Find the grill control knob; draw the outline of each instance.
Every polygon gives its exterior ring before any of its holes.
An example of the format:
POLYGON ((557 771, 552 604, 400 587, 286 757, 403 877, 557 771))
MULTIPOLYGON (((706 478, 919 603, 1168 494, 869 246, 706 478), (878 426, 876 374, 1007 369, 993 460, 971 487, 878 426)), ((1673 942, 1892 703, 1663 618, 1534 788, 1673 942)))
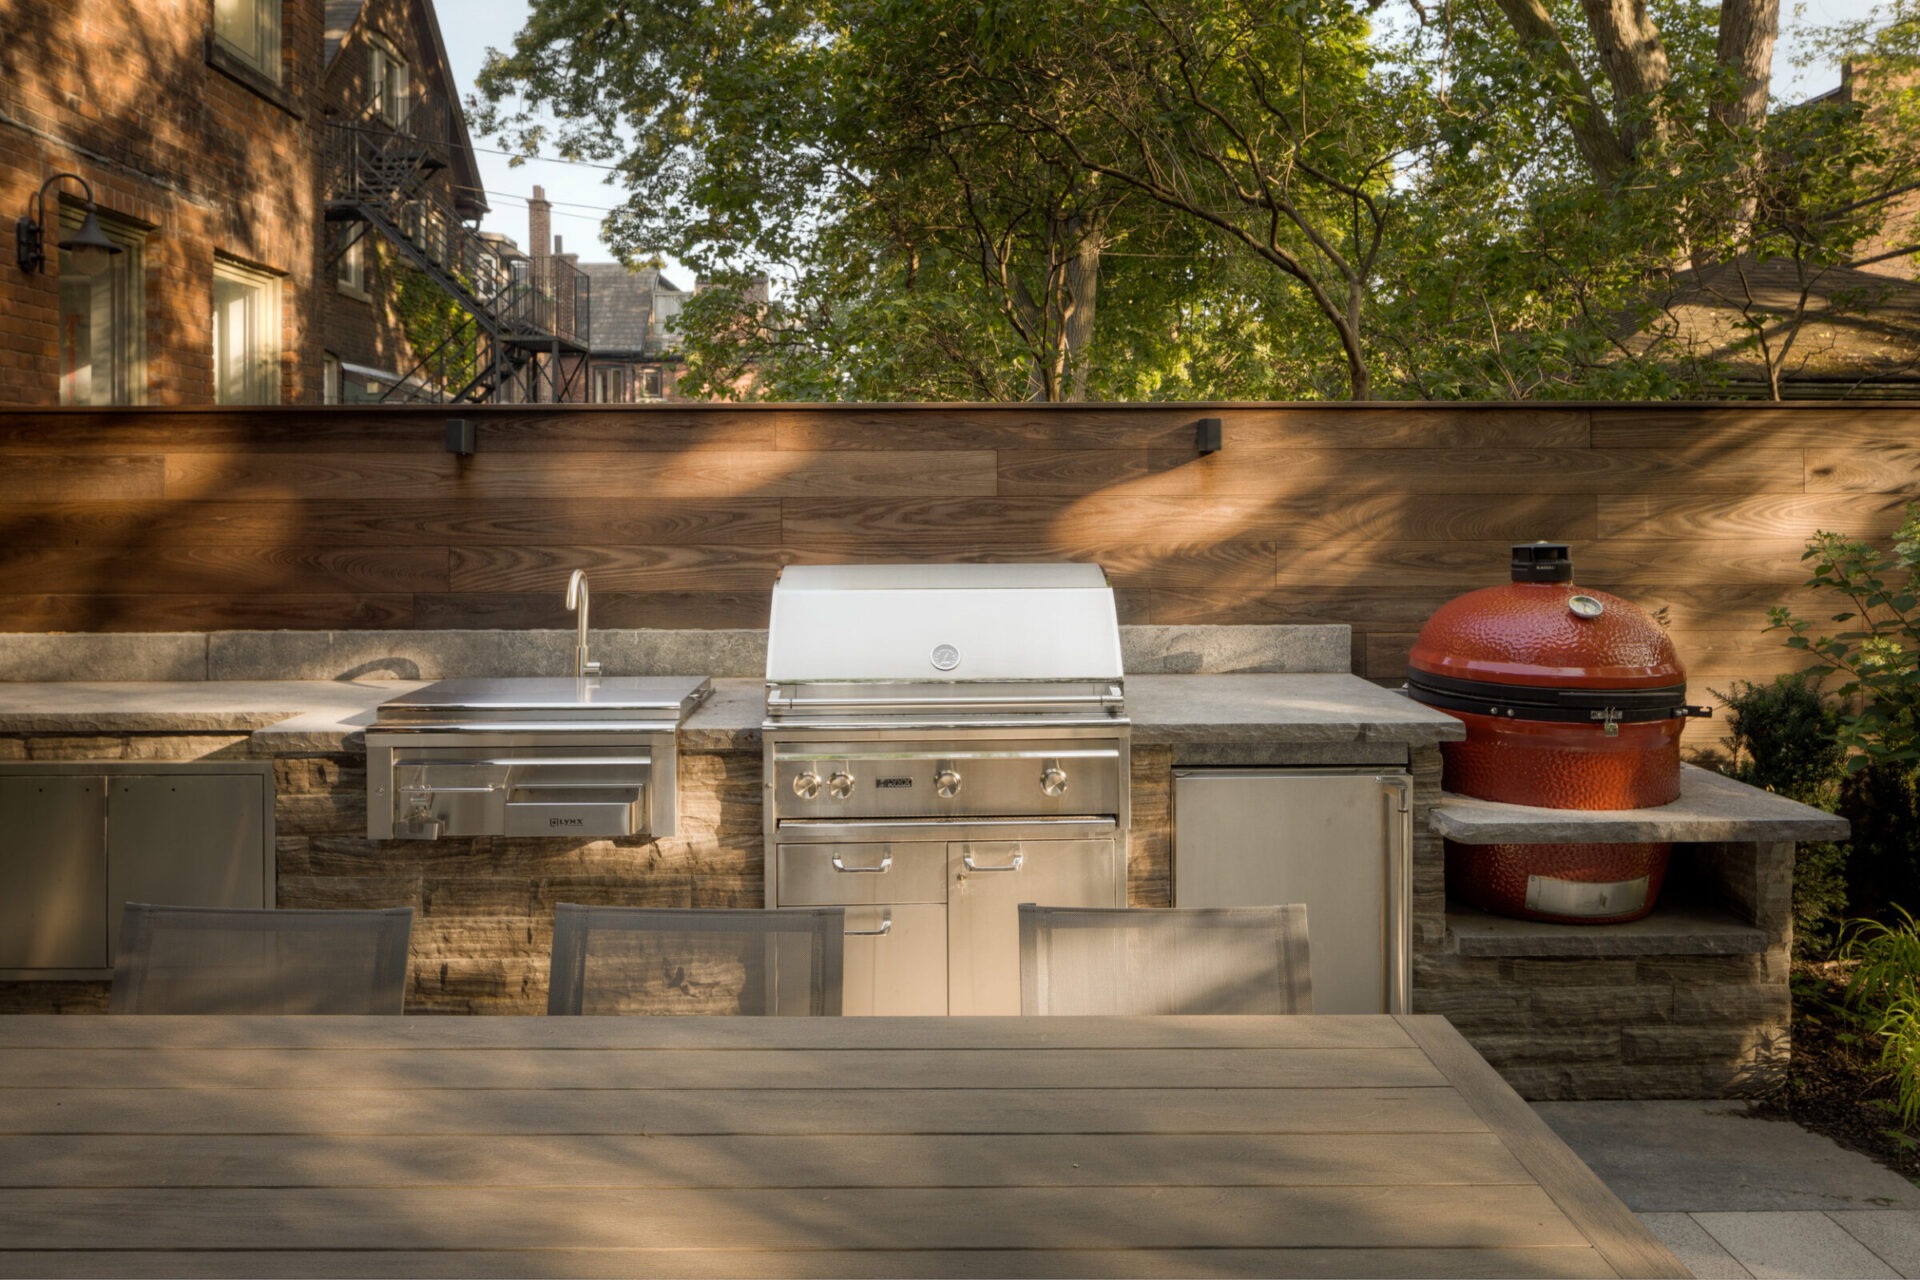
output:
POLYGON ((832 799, 845 799, 849 797, 854 789, 855 777, 849 772, 842 770, 833 773, 827 783, 827 790, 832 799))
POLYGON ((792 786, 795 795, 804 800, 812 800, 817 798, 821 785, 821 779, 817 773, 810 769, 795 776, 792 786))
POLYGON ((1067 773, 1056 763, 1051 763, 1043 771, 1040 781, 1042 791, 1049 797, 1057 797, 1063 794, 1067 787, 1067 773))
POLYGON ((937 795, 944 799, 950 799, 956 796, 961 788, 961 774, 950 768, 943 768, 935 776, 935 787, 937 795))

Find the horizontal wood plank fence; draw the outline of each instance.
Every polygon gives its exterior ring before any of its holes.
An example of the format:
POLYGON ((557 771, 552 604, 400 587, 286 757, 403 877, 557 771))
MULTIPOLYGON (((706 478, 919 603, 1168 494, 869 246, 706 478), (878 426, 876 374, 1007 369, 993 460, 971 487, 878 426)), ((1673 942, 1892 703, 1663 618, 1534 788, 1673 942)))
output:
POLYGON ((1920 403, 1779 405, 1420 405, 772 406, 38 410, 0 411, 0 629, 16 631, 568 627, 561 591, 572 567, 590 572, 596 624, 609 627, 763 627, 775 570, 794 561, 1083 559, 1103 564, 1120 590, 1124 621, 1140 623, 1351 623, 1357 673, 1396 680, 1418 626, 1445 599, 1505 579, 1508 543, 1542 537, 1574 543, 1578 581, 1664 611, 1697 686, 1763 678, 1798 664, 1765 625, 1770 604, 1820 609, 1799 555, 1816 528, 1883 539, 1920 489, 1920 403), (455 414, 477 421, 478 451, 466 459, 446 452, 444 421, 455 414), (1203 457, 1193 443, 1202 416, 1224 420, 1224 449, 1203 457))

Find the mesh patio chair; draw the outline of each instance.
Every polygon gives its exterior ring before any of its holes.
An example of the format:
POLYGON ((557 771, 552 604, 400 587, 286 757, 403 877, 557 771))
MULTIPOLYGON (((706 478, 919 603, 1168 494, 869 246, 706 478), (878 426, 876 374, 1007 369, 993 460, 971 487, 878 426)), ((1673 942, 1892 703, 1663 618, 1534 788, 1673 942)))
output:
POLYGON ((840 1016, 842 1006, 844 908, 744 909, 657 909, 562 905, 556 907, 548 1008, 549 1015, 699 1014, 712 1015, 840 1016))
POLYGON ((1256 908, 1120 909, 1052 907, 1023 904, 1018 907, 1023 1015, 1311 1014, 1312 1010, 1306 907, 1299 904, 1256 908))
POLYGON ((178 907, 127 902, 109 1004, 112 1014, 401 1014, 406 984, 412 909, 348 910, 301 910, 178 907))

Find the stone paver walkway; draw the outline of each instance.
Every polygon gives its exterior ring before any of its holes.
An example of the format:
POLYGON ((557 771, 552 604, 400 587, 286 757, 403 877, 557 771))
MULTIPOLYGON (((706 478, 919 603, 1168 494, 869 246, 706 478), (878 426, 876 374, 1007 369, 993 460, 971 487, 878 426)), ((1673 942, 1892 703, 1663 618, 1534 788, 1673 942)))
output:
POLYGON ((1920 1277, 1920 1188, 1865 1157, 1790 1123, 1750 1118, 1738 1101, 1536 1103, 1542 1116, 1697 1277, 1778 1277, 1793 1280, 1837 1280, 1854 1277, 1920 1277))

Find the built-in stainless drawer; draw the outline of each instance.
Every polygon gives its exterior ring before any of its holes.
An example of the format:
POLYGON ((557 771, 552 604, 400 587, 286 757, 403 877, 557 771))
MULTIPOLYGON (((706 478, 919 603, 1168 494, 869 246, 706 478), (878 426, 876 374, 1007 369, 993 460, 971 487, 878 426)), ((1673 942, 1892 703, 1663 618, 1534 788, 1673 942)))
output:
POLYGON ((946 902, 947 842, 933 842, 882 842, 839 844, 782 844, 777 847, 777 872, 781 905, 800 906, 946 902))
POLYGON ((504 807, 504 834, 512 836, 580 835, 589 836, 627 836, 645 831, 645 787, 629 780, 595 785, 571 785, 563 783, 538 783, 509 786, 504 807))
POLYGON ((377 838, 427 839, 494 835, 621 837, 648 833, 655 752, 645 747, 558 748, 541 746, 446 746, 404 741, 387 747, 386 798, 370 797, 370 834, 377 838))
POLYGON ((850 907, 846 910, 843 970, 843 1014, 883 1016, 945 1015, 948 1011, 946 972, 948 957, 946 906, 942 902, 850 907))

